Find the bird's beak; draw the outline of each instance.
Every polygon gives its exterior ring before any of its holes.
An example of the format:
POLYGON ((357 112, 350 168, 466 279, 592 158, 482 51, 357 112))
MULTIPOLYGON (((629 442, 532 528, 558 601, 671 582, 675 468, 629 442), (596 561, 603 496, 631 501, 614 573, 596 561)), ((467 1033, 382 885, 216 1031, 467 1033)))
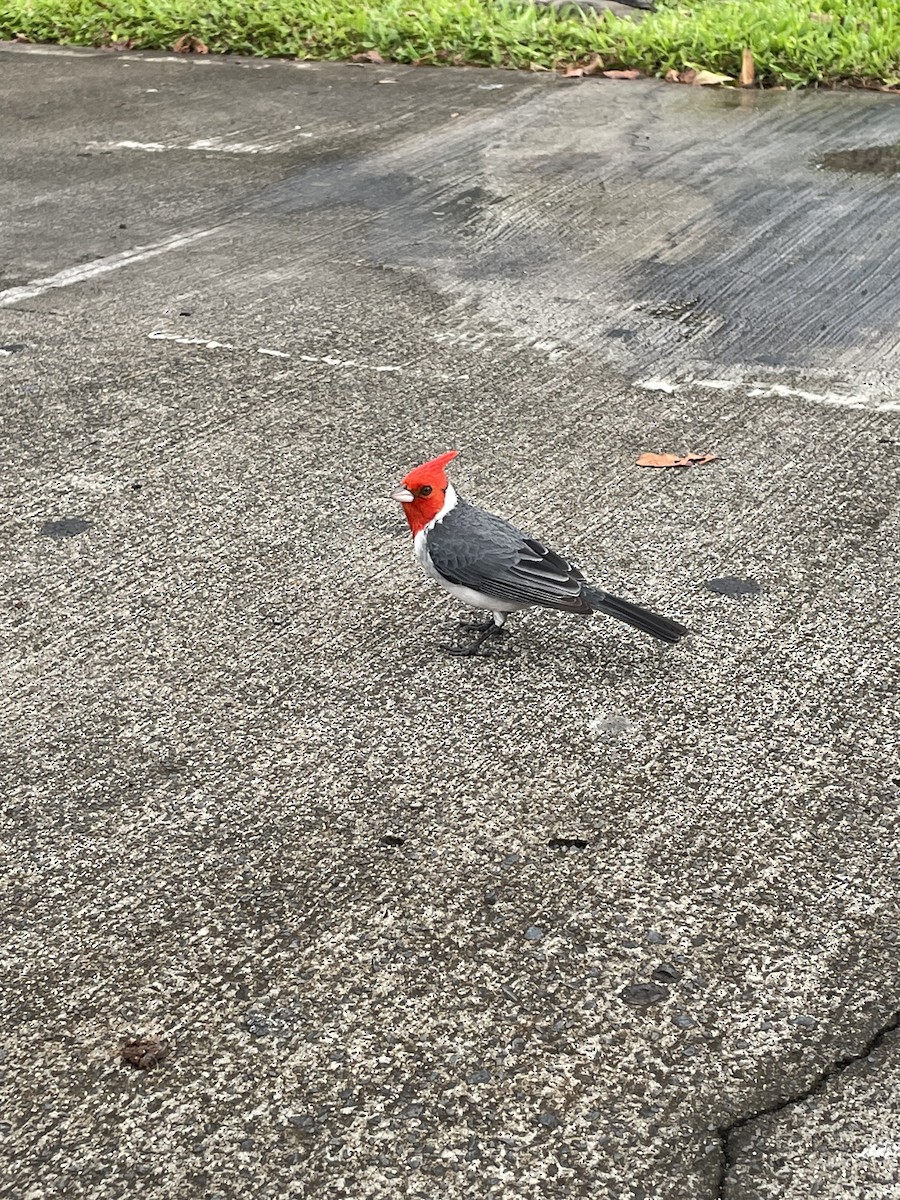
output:
POLYGON ((414 499, 412 492, 405 488, 401 487, 394 491, 391 496, 392 499, 403 504, 412 502, 414 499))

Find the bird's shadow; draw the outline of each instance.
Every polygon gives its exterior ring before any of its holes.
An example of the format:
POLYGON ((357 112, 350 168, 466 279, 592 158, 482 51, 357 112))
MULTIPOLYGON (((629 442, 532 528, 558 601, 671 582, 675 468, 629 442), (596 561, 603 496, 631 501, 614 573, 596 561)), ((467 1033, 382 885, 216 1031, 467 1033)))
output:
MULTIPOLYGON (((523 674, 532 669, 545 669, 550 662, 567 673, 573 670, 588 673, 595 677, 602 673, 612 682, 623 681, 648 661, 647 649, 641 642, 629 636, 617 639, 613 630, 601 636, 596 629, 588 638, 585 631, 566 634, 561 627, 539 620, 532 621, 523 616, 516 627, 504 629, 500 636, 493 637, 472 654, 460 654, 443 649, 441 642, 435 645, 442 657, 466 662, 475 659, 518 666, 523 674)), ((463 617, 442 620, 439 629, 448 631, 446 644, 453 644, 456 638, 463 645, 472 635, 462 627, 469 622, 463 617)))

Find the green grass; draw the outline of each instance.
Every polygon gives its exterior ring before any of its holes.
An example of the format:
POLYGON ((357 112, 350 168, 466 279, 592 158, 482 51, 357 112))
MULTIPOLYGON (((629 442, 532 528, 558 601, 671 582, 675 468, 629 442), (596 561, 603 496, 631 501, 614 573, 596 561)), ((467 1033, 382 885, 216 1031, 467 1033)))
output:
POLYGON ((745 46, 755 56, 757 83, 797 85, 850 83, 897 86, 900 82, 900 4, 893 0, 696 0, 691 5, 672 0, 640 22, 536 8, 515 0, 370 0, 0 0, 0 38, 97 46, 127 43, 137 49, 171 49, 184 35, 195 38, 212 52, 339 60, 374 48, 387 60, 423 64, 446 63, 518 68, 552 68, 601 55, 606 68, 639 68, 649 76, 692 68, 737 76, 745 46))

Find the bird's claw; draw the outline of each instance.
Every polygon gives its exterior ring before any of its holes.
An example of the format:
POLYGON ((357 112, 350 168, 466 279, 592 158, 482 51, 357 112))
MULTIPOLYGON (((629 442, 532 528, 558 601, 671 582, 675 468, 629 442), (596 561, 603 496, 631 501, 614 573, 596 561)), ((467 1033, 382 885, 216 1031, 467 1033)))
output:
POLYGON ((478 634, 472 642, 462 645, 440 644, 438 648, 450 655, 458 657, 470 657, 474 656, 489 657, 495 656, 482 652, 481 648, 484 643, 492 638, 504 635, 506 631, 491 620, 490 623, 466 625, 461 623, 461 627, 476 630, 478 634))
POLYGON ((473 656, 487 656, 480 652, 480 643, 474 643, 462 646, 457 646, 450 644, 440 643, 437 648, 449 655, 458 657, 473 656))

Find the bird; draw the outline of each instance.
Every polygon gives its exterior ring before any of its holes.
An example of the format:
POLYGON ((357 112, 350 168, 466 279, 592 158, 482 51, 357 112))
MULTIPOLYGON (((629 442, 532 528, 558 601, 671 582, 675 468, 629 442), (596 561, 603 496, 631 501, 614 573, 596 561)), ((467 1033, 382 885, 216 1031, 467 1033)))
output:
POLYGON ((427 576, 465 605, 490 612, 490 618, 480 623, 461 622, 461 628, 476 636, 464 645, 440 645, 441 650, 456 656, 475 656, 489 639, 502 634, 509 614, 533 605, 586 616, 600 611, 667 643, 675 644, 690 631, 682 624, 591 585, 576 566, 505 519, 463 500, 449 481, 446 468, 459 452, 453 449, 409 471, 391 497, 401 504, 413 537, 415 556, 427 576))

